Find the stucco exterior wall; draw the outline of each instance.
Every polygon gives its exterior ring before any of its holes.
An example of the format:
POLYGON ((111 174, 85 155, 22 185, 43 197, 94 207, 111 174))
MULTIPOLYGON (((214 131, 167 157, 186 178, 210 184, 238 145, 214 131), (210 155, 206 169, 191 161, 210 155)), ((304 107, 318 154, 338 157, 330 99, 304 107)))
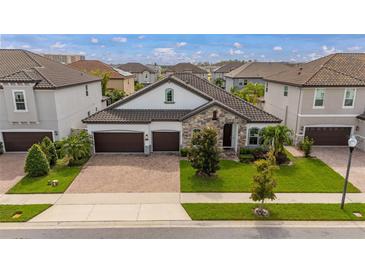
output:
POLYGON ((145 84, 149 84, 153 83, 157 81, 157 77, 156 73, 152 73, 148 71, 145 71, 141 73, 135 73, 135 80, 140 83, 145 84))
POLYGON ((360 149, 365 151, 365 121, 363 120, 358 120, 357 127, 358 125, 358 130, 355 130, 355 136, 356 134, 358 141, 358 145, 356 146, 360 149))

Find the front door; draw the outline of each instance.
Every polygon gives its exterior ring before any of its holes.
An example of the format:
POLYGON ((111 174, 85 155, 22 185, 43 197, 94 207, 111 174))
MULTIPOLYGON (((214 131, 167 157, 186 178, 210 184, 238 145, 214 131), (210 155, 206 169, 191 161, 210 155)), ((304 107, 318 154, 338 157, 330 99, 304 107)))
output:
POLYGON ((223 134, 223 147, 231 147, 232 145, 232 124, 226 124, 224 125, 223 134))

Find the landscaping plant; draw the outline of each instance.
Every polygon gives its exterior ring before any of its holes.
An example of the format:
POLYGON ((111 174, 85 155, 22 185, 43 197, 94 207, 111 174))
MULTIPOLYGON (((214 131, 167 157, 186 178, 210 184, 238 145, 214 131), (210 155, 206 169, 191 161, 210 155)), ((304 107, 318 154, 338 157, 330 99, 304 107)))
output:
POLYGON ((3 143, 1 141, 0 144, 0 155, 4 153, 3 143))
POLYGON ((185 148, 181 148, 180 151, 180 156, 183 157, 187 157, 188 155, 188 149, 186 146, 185 148))
POLYGON ((54 143, 50 140, 50 138, 46 136, 47 137, 44 137, 40 145, 42 150, 45 154, 49 163, 49 164, 52 168, 57 162, 58 157, 54 143))
POLYGON ((107 96, 111 99, 111 103, 113 103, 125 97, 125 95, 126 95, 124 91, 120 89, 108 89, 105 94, 107 96))
POLYGON ((214 84, 219 87, 222 88, 224 88, 224 80, 221 78, 217 78, 216 80, 215 78, 214 84))
POLYGON ((48 160, 40 145, 36 144, 34 144, 28 151, 27 157, 26 158, 24 171, 28 173, 28 176, 33 177, 37 177, 47 175, 50 169, 48 160))
POLYGON ((107 89, 107 85, 109 81, 111 73, 109 72, 103 72, 99 70, 94 70, 96 71, 92 71, 91 73, 96 76, 101 78, 102 95, 105 96, 106 94, 107 89))
POLYGON ((134 87, 135 91, 137 91, 145 87, 144 86, 142 83, 136 82, 135 81, 134 87))
POLYGON ((85 131, 81 131, 78 133, 74 133, 70 135, 70 136, 63 140, 61 151, 62 155, 68 158, 69 166, 78 165, 83 163, 91 156, 92 142, 91 136, 85 131))
POLYGON ((305 136, 305 138, 300 142, 299 146, 302 151, 303 151, 306 158, 310 157, 312 146, 314 142, 313 139, 307 136, 305 136))
POLYGON ((264 96, 265 85, 257 83, 253 83, 249 82, 244 88, 240 90, 236 89, 231 90, 232 94, 241 98, 242 99, 255 105, 258 103, 259 98, 264 96))
POLYGON ((202 176, 210 176, 214 174, 219 168, 219 150, 217 144, 217 132, 214 128, 210 127, 206 127, 200 131, 194 131, 189 148, 188 159, 194 169, 196 169, 196 174, 202 176))

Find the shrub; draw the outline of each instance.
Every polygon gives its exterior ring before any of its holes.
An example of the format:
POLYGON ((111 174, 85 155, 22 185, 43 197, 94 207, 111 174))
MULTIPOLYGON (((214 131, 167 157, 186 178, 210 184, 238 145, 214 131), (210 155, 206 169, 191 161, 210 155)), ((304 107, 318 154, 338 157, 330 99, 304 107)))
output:
POLYGON ((49 137, 45 136, 47 137, 44 137, 40 145, 43 152, 44 152, 51 167, 55 165, 58 159, 56 149, 53 142, 51 141, 49 137))
POLYGON ((310 157, 312 146, 314 142, 313 139, 307 136, 306 136, 303 141, 302 140, 299 144, 299 149, 303 151, 305 156, 306 157, 310 157))
POLYGON ((280 165, 286 164, 290 162, 290 160, 285 152, 279 152, 275 157, 276 162, 279 166, 280 165))
POLYGON ((188 156, 188 152, 189 150, 186 146, 185 148, 181 148, 180 151, 180 156, 183 157, 187 157, 188 156))
POLYGON ((240 154, 239 157, 240 162, 245 163, 250 163, 254 161, 254 156, 251 154, 240 154))
POLYGON ((28 176, 33 177, 43 176, 49 173, 49 164, 45 154, 42 150, 40 146, 41 145, 35 144, 28 150, 28 153, 26 159, 24 171, 28 173, 28 176))
POLYGON ((124 91, 120 89, 108 89, 105 94, 107 96, 111 99, 111 103, 113 103, 121 99, 126 95, 124 91))
POLYGON ((91 136, 85 131, 81 131, 78 133, 74 133, 65 139, 64 139, 62 143, 61 154, 68 158, 69 162, 69 165, 74 165, 75 162, 79 162, 83 160, 86 160, 91 156, 92 142, 91 136))
POLYGON ((0 155, 4 153, 4 149, 3 144, 4 143, 0 142, 0 155))
POLYGON ((263 147, 257 147, 253 149, 252 154, 255 160, 264 159, 265 159, 268 152, 268 149, 263 147))
POLYGON ((62 155, 62 151, 63 141, 61 140, 59 141, 55 141, 54 144, 56 151, 58 159, 62 159, 64 156, 62 155))
POLYGON ((219 150, 217 144, 217 132, 214 128, 206 127, 200 131, 194 132, 189 149, 188 155, 188 159, 192 167, 197 170, 197 175, 205 175, 210 176, 216 172, 219 168, 219 150))
POLYGON ((252 148, 243 147, 241 148, 240 149, 240 154, 248 155, 246 154, 252 154, 253 150, 252 148))

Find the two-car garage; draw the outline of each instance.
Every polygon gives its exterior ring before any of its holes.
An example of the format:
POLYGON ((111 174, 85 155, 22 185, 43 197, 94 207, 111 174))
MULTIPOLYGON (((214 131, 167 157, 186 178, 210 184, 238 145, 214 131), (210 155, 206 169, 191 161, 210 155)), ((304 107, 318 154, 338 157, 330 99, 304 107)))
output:
POLYGON ((305 137, 306 135, 314 140, 314 145, 321 146, 346 146, 351 134, 352 128, 350 127, 306 127, 305 133, 305 137))
POLYGON ((4 146, 6 151, 9 152, 23 152, 28 150, 32 145, 36 143, 40 143, 42 139, 46 136, 53 140, 53 133, 50 131, 25 132, 16 131, 11 132, 9 132, 5 131, 1 133, 0 134, 2 134, 4 146))

